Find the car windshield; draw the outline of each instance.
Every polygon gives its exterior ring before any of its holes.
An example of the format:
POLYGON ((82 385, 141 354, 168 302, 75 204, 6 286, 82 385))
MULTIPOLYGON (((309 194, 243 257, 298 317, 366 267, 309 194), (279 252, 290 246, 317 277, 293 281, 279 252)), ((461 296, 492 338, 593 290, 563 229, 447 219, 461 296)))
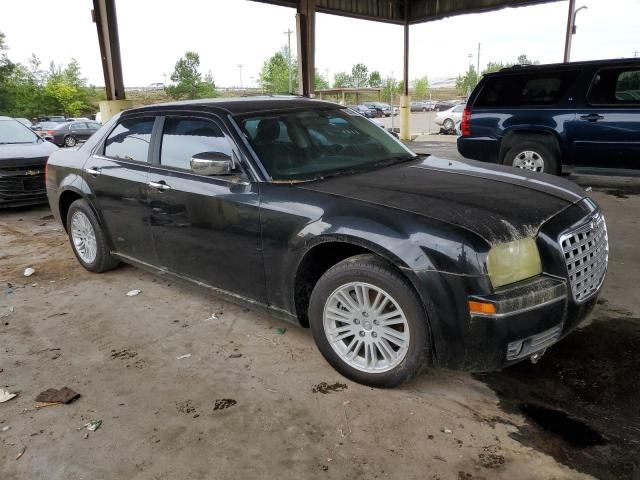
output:
POLYGON ((0 144, 29 144, 39 142, 39 137, 36 135, 28 128, 19 122, 14 120, 0 120, 0 144))
POLYGON ((319 109, 313 110, 268 113, 240 117, 239 123, 253 149, 273 180, 311 180, 328 176, 337 175, 413 159, 417 156, 384 130, 362 116, 347 109, 319 109))

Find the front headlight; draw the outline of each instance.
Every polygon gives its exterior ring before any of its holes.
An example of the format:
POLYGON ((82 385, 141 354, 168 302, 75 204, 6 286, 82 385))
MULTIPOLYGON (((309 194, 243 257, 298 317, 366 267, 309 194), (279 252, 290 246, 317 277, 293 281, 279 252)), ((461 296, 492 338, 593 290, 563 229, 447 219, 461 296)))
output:
POLYGON ((487 266, 488 274, 494 288, 495 288, 529 278, 539 274, 542 272, 541 262, 539 252, 535 240, 529 237, 519 240, 497 245, 490 249, 487 258, 487 266))

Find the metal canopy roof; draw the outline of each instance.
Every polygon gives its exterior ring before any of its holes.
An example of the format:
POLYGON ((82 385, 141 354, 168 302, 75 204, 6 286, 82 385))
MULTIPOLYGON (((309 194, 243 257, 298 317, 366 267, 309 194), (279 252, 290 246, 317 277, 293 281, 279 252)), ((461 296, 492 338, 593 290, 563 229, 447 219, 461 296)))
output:
MULTIPOLYGON (((405 24, 405 20, 409 24, 421 23, 457 15, 484 12, 509 7, 515 7, 554 2, 561 0, 315 0, 315 8, 317 12, 397 24, 405 24), (405 18, 405 1, 407 2, 407 18, 405 18)), ((295 8, 298 0, 252 0, 259 2, 295 8)))

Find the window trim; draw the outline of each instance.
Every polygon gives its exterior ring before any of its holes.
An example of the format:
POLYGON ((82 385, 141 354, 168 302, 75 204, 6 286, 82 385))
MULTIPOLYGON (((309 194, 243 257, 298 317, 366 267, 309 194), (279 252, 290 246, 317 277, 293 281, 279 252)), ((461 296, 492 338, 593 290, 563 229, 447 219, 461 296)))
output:
POLYGON ((243 163, 240 150, 237 144, 224 124, 217 116, 206 112, 197 112, 181 111, 173 112, 169 111, 161 113, 161 121, 157 123, 157 131, 153 131, 157 138, 154 142, 154 155, 152 165, 157 168, 166 171, 192 175, 198 178, 207 178, 234 183, 238 182, 230 179, 240 177, 244 180, 249 180, 249 176, 243 163), (170 118, 182 118, 204 120, 212 123, 218 127, 231 147, 233 155, 233 160, 238 171, 237 175, 229 175, 209 176, 198 174, 189 169, 185 169, 177 167, 168 166, 161 164, 162 144, 166 120, 170 118))
POLYGON ((623 109, 633 107, 640 108, 640 100, 636 103, 593 103, 590 98, 593 87, 594 89, 595 80, 600 72, 608 70, 620 70, 622 74, 625 71, 636 71, 640 72, 640 66, 636 65, 630 65, 626 66, 612 66, 599 68, 592 74, 591 81, 585 97, 585 101, 588 106, 595 108, 600 108, 604 107, 609 108, 621 108, 623 109))
POLYGON ((104 137, 99 145, 99 147, 95 152, 95 154, 112 161, 125 162, 141 165, 152 165, 153 155, 154 133, 158 122, 159 116, 153 112, 141 112, 131 115, 121 116, 104 137), (115 129, 122 123, 129 120, 139 119, 142 118, 149 118, 154 120, 151 133, 150 145, 147 154, 147 160, 143 161, 132 159, 128 159, 116 158, 106 155, 106 142, 115 129))

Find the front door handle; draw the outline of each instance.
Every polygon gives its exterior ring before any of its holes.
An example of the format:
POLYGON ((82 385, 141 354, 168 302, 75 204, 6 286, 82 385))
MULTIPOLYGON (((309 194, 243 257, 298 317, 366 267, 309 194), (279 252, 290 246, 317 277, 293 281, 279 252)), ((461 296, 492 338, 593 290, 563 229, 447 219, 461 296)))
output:
POLYGON ((161 192, 170 190, 172 188, 163 181, 155 182, 152 181, 148 183, 148 186, 152 188, 161 192))
POLYGON ((590 122, 595 122, 604 118, 605 117, 596 113, 591 113, 593 114, 584 115, 580 116, 580 119, 589 121, 590 122))
POLYGON ((90 168, 90 167, 85 169, 85 172, 94 177, 100 176, 101 172, 99 168, 90 168))

